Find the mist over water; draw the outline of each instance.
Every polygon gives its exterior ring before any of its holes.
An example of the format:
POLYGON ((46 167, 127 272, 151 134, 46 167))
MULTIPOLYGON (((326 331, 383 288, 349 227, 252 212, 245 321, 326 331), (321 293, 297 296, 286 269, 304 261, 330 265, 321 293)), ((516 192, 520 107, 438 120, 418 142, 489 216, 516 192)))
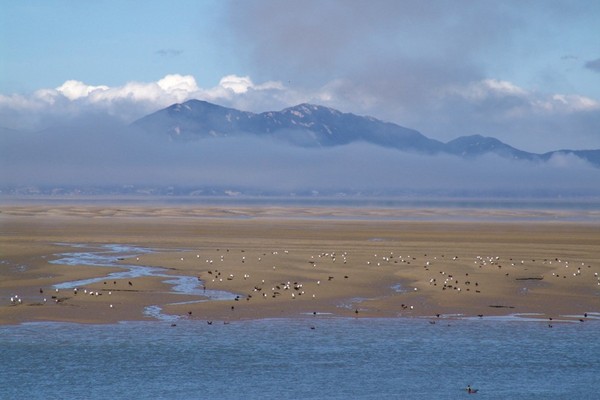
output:
POLYGON ((423 155, 398 151, 364 143, 356 143, 334 147, 298 147, 276 140, 239 135, 194 141, 174 141, 167 138, 149 135, 115 123, 101 122, 83 127, 76 125, 34 133, 8 132, 0 136, 0 187, 46 186, 91 188, 124 187, 183 187, 190 193, 197 189, 199 194, 206 194, 212 189, 222 194, 248 193, 274 195, 335 195, 341 193, 363 196, 412 195, 490 196, 562 198, 600 196, 600 170, 574 156, 558 155, 546 162, 513 161, 490 155, 472 159, 465 159, 449 155, 423 155))

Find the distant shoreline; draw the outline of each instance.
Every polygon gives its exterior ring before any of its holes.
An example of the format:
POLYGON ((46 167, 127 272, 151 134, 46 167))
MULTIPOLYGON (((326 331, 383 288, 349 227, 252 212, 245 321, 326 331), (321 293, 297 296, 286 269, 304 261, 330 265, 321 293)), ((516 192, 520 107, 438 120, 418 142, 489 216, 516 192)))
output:
POLYGON ((245 218, 274 217, 332 219, 435 221, 500 221, 577 222, 600 223, 600 199, 593 198, 577 199, 561 199, 461 198, 356 198, 334 197, 273 197, 161 196, 0 196, 0 212, 8 215, 31 212, 38 214, 47 214, 49 209, 60 215, 81 215, 86 208, 92 212, 102 209, 105 214, 111 214, 111 210, 118 210, 118 215, 139 215, 142 208, 152 213, 177 217, 212 217, 245 218))

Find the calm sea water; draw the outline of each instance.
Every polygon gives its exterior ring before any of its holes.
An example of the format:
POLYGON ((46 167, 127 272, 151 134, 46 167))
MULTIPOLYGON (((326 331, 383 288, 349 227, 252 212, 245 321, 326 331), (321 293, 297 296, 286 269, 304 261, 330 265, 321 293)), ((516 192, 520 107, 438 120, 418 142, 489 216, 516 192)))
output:
POLYGON ((312 317, 304 319, 285 319, 206 324, 202 321, 178 321, 175 327, 166 322, 130 322, 111 325, 86 325, 55 323, 35 323, 0 327, 0 399, 90 399, 105 398, 166 399, 372 399, 395 398, 426 399, 454 399, 472 396, 489 399, 597 399, 600 368, 600 321, 555 324, 551 329, 543 322, 504 320, 439 320, 435 325, 424 319, 338 319, 312 317), (475 395, 468 395, 464 389, 468 383, 480 391, 475 395))

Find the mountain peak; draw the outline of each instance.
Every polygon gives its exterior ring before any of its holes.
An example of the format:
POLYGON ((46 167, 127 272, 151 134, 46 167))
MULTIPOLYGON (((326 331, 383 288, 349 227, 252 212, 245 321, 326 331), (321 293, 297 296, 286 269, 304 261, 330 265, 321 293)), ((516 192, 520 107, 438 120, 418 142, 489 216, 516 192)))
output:
POLYGON ((314 120, 326 118, 333 116, 339 116, 343 114, 339 111, 331 108, 308 103, 302 103, 295 106, 283 109, 280 114, 294 115, 297 118, 305 120, 314 120))
POLYGON ((167 109, 176 112, 186 111, 203 112, 217 112, 230 111, 239 112, 241 111, 231 108, 229 108, 202 100, 192 99, 186 101, 183 103, 177 103, 167 107, 167 109))
POLYGON ((310 103, 302 103, 295 106, 286 108, 281 112, 285 112, 289 110, 293 110, 302 111, 306 113, 321 112, 325 111, 329 112, 333 114, 341 114, 341 112, 332 108, 327 107, 310 103))
MULTIPOLYGON (((303 147, 325 147, 338 146, 356 142, 370 143, 377 146, 411 152, 430 154, 448 153, 461 157, 472 158, 491 153, 504 158, 516 160, 542 161, 550 159, 556 152, 547 153, 542 155, 519 150, 495 138, 478 134, 460 137, 446 143, 431 139, 414 130, 370 117, 341 112, 332 108, 308 103, 303 103, 278 111, 271 111, 258 114, 225 107, 201 100, 189 100, 183 103, 173 105, 142 118, 133 124, 138 127, 158 135, 167 135, 176 140, 195 140, 207 137, 215 137, 249 135, 272 139, 303 147)), ((600 167, 600 150, 568 152, 600 167)))
POLYGON ((497 139, 492 137, 488 137, 478 134, 462 136, 448 142, 447 145, 453 146, 454 145, 459 144, 462 146, 466 145, 475 146, 484 146, 505 145, 501 141, 497 139))
POLYGON ((539 159, 538 155, 519 150, 495 138, 483 136, 478 134, 467 136, 463 136, 450 141, 446 145, 446 150, 453 154, 465 157, 474 157, 489 153, 493 153, 505 158, 535 160, 539 159))
POLYGON ((138 120, 134 124, 142 129, 160 134, 166 133, 174 139, 194 140, 204 137, 227 136, 246 134, 272 137, 292 144, 306 147, 337 146, 359 141, 402 150, 429 153, 439 152, 443 143, 428 138, 416 131, 395 124, 383 122, 370 117, 363 117, 348 113, 343 113, 332 108, 308 103, 302 103, 278 112, 273 111, 257 114, 224 107, 200 100, 190 100, 180 104, 176 104, 138 120))

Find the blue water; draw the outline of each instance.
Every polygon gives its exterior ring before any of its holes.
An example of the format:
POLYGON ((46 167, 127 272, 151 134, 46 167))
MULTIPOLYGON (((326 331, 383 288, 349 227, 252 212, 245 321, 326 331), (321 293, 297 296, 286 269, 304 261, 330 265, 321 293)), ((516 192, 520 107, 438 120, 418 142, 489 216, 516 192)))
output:
MULTIPOLYGON (((597 399, 600 367, 600 319, 595 312, 584 322, 557 322, 550 328, 545 321, 526 317, 435 319, 435 325, 428 319, 345 319, 322 315, 290 319, 278 319, 225 323, 181 319, 163 314, 159 306, 145 310, 157 321, 98 325, 55 323, 29 323, 16 326, 0 326, 0 399, 97 398, 126 399, 349 399, 409 398, 414 399, 453 399, 469 396, 464 389, 469 384, 478 390, 477 399, 597 399)), ((196 277, 173 277, 162 268, 123 264, 114 272, 118 259, 152 251, 148 249, 119 245, 88 246, 80 244, 59 255, 58 263, 75 266, 90 265, 107 267, 107 276, 97 279, 159 276, 171 283, 175 292, 200 295, 196 277)), ((61 288, 78 287, 91 281, 76 281, 59 284, 61 288)), ((230 295, 224 292, 214 296, 230 295)))
POLYGON ((53 286, 58 289, 66 289, 81 288, 99 282, 123 279, 131 279, 141 277, 157 277, 166 278, 162 281, 172 286, 172 293, 200 296, 204 300, 233 300, 237 295, 233 293, 217 290, 203 289, 203 283, 194 276, 175 275, 169 274, 167 268, 128 264, 120 262, 125 259, 154 252, 155 250, 143 247, 117 244, 92 245, 86 244, 68 244, 64 243, 59 245, 79 250, 57 254, 58 258, 49 263, 76 267, 85 266, 105 267, 109 270, 106 275, 82 280, 62 282, 53 286))
POLYGON ((202 321, 178 321, 176 326, 163 322, 130 322, 111 325, 85 325, 58 323, 35 323, 0 327, 0 399, 99 398, 134 399, 373 399, 396 398, 425 399, 455 399, 469 396, 464 389, 468 383, 478 389, 477 399, 597 399, 600 367, 600 321, 556 324, 550 329, 545 322, 468 320, 440 320, 435 325, 424 319, 335 319, 323 317, 302 319, 285 319, 206 324, 202 321))

